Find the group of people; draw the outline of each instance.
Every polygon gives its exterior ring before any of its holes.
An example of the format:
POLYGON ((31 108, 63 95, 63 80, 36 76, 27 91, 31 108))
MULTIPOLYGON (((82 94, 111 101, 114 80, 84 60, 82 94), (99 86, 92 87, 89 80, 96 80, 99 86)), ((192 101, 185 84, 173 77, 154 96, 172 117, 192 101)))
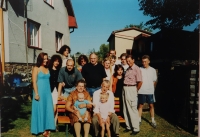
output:
POLYGON ((60 55, 57 54, 53 55, 49 62, 48 54, 43 52, 38 55, 36 65, 32 71, 33 93, 32 111, 31 126, 31 133, 36 135, 41 133, 47 137, 49 136, 51 130, 56 130, 57 112, 56 106, 58 98, 66 100, 66 112, 69 115, 71 124, 74 128, 76 136, 80 137, 81 127, 84 127, 84 137, 88 137, 90 125, 92 125, 94 136, 100 136, 104 137, 105 129, 107 132, 107 136, 111 137, 110 128, 113 132, 112 137, 119 136, 119 120, 114 109, 114 98, 119 96, 120 102, 120 112, 125 118, 127 127, 124 132, 132 131, 131 135, 135 135, 139 133, 140 129, 141 119, 143 104, 146 102, 150 104, 150 112, 152 120, 151 124, 155 129, 156 123, 154 119, 154 107, 153 103, 155 102, 154 93, 157 78, 155 69, 149 66, 150 58, 147 54, 142 57, 142 61, 143 67, 139 68, 134 62, 133 56, 125 53, 121 54, 120 60, 116 60, 116 51, 112 49, 102 63, 98 63, 98 56, 94 53, 90 54, 89 59, 84 55, 79 56, 78 60, 79 68, 76 68, 73 59, 68 56, 71 50, 69 46, 63 45, 59 51, 60 55))

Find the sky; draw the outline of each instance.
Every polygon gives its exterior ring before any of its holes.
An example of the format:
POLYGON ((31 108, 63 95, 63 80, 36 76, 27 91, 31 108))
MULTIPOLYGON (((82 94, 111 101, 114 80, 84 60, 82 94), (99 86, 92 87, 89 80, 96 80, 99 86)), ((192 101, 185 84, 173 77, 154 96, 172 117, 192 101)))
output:
MULTIPOLYGON (((143 11, 138 10, 140 9, 139 5, 138 0, 71 0, 78 27, 77 29, 74 29, 74 32, 70 34, 70 40, 71 54, 76 54, 74 53, 80 52, 87 55, 90 50, 95 49, 95 51, 98 51, 101 44, 108 44, 107 40, 112 32, 113 31, 123 29, 127 25, 133 24, 137 25, 141 23, 142 22, 146 23, 145 22, 152 19, 148 16, 143 15, 143 11)), ((190 26, 184 28, 184 30, 193 31, 197 26, 199 22, 200 21, 196 21, 195 23, 190 26)), ((160 30, 154 30, 153 33, 155 33, 160 30)))

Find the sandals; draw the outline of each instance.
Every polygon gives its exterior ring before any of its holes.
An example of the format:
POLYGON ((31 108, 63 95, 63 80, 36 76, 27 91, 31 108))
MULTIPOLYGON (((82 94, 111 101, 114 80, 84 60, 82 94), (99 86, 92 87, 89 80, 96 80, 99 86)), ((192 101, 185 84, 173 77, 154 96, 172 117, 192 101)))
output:
POLYGON ((45 137, 50 137, 50 131, 45 131, 42 135, 45 137))

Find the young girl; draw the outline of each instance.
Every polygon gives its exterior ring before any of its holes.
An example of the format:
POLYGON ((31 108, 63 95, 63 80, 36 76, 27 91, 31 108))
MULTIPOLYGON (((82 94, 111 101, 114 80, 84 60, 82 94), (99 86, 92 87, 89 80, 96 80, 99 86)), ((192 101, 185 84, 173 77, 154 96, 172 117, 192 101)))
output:
POLYGON ((107 102, 109 95, 109 93, 101 93, 100 98, 100 102, 97 104, 96 105, 94 111, 94 113, 96 113, 98 117, 99 123, 102 129, 101 132, 101 137, 104 137, 105 131, 105 127, 107 132, 108 137, 111 137, 110 128, 110 119, 108 115, 109 113, 110 103, 107 102))
POLYGON ((112 90, 113 92, 115 97, 119 97, 120 103, 121 104, 120 107, 120 114, 123 115, 123 109, 122 105, 123 107, 122 103, 123 105, 122 98, 122 91, 123 87, 124 75, 124 69, 122 65, 119 64, 115 66, 114 74, 113 75, 111 79, 112 79, 112 90))
POLYGON ((74 109, 77 110, 78 110, 77 117, 78 117, 80 122, 82 122, 83 121, 82 117, 84 116, 84 122, 87 122, 88 120, 88 115, 89 111, 88 113, 87 108, 79 108, 79 105, 82 104, 93 104, 87 100, 83 99, 85 98, 83 93, 78 93, 78 99, 74 104, 74 109))
POLYGON ((56 106, 58 98, 58 85, 59 83, 57 82, 59 71, 61 67, 62 63, 62 57, 61 59, 60 55, 53 55, 51 58, 51 59, 49 63, 50 79, 51 92, 52 96, 54 109, 55 123, 56 125, 57 119, 57 111, 56 113, 57 108, 56 106))
POLYGON ((64 45, 60 48, 59 53, 61 54, 62 58, 62 67, 65 67, 66 65, 67 60, 72 58, 70 57, 69 57, 71 50, 69 46, 65 45, 64 45))
POLYGON ((78 63, 79 67, 77 69, 81 72, 83 66, 88 63, 88 57, 85 55, 80 55, 78 58, 78 63))
POLYGON ((118 64, 117 66, 116 64, 114 71, 114 75, 113 73, 111 80, 112 78, 112 90, 115 96, 116 97, 120 97, 122 96, 122 92, 123 84, 124 76, 123 72, 124 74, 124 69, 122 65, 118 64))

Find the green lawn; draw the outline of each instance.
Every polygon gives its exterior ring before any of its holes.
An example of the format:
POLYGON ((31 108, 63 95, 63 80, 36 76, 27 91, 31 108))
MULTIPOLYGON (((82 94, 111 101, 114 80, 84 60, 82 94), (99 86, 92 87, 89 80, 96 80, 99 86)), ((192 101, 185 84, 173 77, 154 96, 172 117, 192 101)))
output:
MULTIPOLYGON (((2 109, 1 126, 1 136, 4 137, 33 137, 30 132, 30 127, 31 107, 31 102, 18 103, 20 102, 18 101, 10 101, 6 103, 8 109, 4 108, 2 109)), ((148 111, 143 113, 143 118, 141 126, 141 130, 139 134, 136 135, 136 137, 193 137, 196 135, 193 135, 181 129, 178 129, 169 123, 164 119, 156 115, 155 119, 157 122, 157 128, 155 129, 150 126, 148 122, 149 118, 150 119, 148 111)), ((60 127, 61 131, 59 132, 53 132, 51 133, 51 137, 64 137, 65 135, 64 128, 61 124, 60 127)), ((131 133, 123 133, 124 128, 125 129, 123 124, 121 124, 120 131, 120 137, 127 137, 131 136, 129 134, 131 133)), ((73 135, 70 135, 70 137, 73 137, 73 135)))

